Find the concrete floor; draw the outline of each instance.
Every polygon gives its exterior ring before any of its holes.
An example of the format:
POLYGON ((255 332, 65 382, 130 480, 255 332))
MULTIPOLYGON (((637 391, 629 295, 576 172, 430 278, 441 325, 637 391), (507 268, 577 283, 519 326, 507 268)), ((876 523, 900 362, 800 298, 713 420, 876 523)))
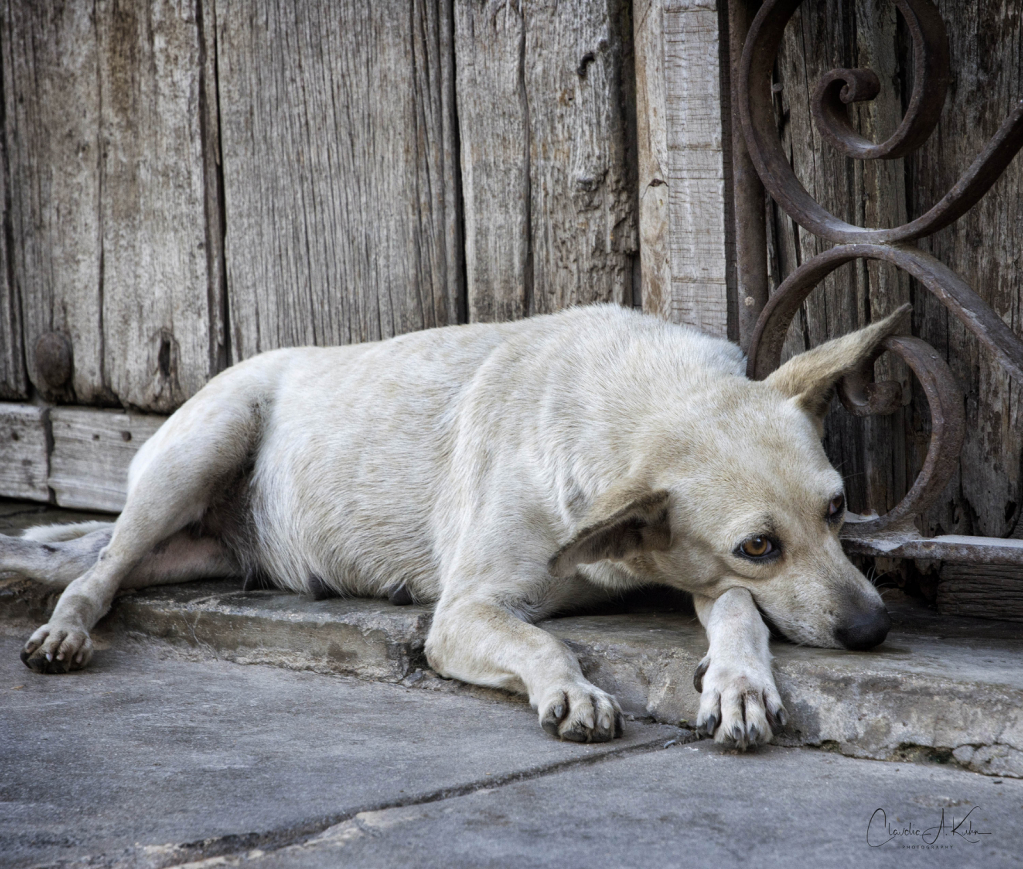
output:
MULTIPOLYGON (((697 699, 690 677, 706 643, 690 616, 675 612, 590 616, 549 622, 546 626, 578 654, 589 677, 616 693, 631 712, 624 739, 595 747, 559 742, 544 734, 524 700, 439 679, 421 659, 429 611, 366 601, 314 601, 274 592, 242 593, 233 583, 194 584, 124 596, 95 634, 98 651, 87 671, 63 676, 39 676, 21 665, 17 650, 52 600, 11 579, 0 581, 0 867, 238 865, 267 867, 512 866, 767 866, 771 867, 1018 866, 1023 864, 1023 780, 1014 772, 1023 753, 1023 642, 1018 625, 938 618, 924 611, 898 608, 891 638, 876 652, 854 655, 775 644, 777 681, 795 722, 778 740, 792 747, 775 746, 742 755, 699 740, 681 722, 697 699), (839 753, 917 759, 914 763, 857 759, 839 753)), ((33 523, 83 518, 0 503, 0 533, 13 533, 33 523)))
POLYGON ((182 660, 174 650, 144 642, 119 639, 86 671, 68 676, 40 676, 24 668, 17 656, 20 638, 4 637, 0 650, 0 866, 19 867, 73 863, 94 866, 170 866, 200 860, 271 867, 398 866, 807 866, 1014 866, 1023 864, 1023 781, 979 775, 948 766, 855 760, 829 752, 771 747, 741 756, 706 741, 684 744, 676 727, 630 720, 624 740, 592 747, 559 742, 542 733, 526 703, 512 699, 470 697, 342 677, 208 660, 182 660))

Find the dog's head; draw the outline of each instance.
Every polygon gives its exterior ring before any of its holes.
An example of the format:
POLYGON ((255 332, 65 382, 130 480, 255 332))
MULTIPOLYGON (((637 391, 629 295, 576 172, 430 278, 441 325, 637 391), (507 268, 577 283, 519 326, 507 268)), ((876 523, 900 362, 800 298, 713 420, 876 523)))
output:
POLYGON ((688 399, 699 406, 697 430, 661 437, 641 478, 611 490, 597 507, 595 519, 556 554, 549 564, 553 573, 566 576, 580 565, 606 560, 615 561, 633 573, 712 598, 735 586, 747 588, 766 617, 791 640, 815 646, 863 650, 883 642, 891 621, 878 592, 843 553, 838 536, 846 511, 842 477, 829 463, 821 444, 824 416, 838 380, 868 363, 905 314, 904 308, 885 320, 793 358, 762 383, 732 377, 688 399))

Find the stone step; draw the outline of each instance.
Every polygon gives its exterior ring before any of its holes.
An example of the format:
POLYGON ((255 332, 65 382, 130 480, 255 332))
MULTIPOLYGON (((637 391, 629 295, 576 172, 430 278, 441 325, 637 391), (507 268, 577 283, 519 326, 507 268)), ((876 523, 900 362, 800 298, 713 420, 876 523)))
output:
MULTIPOLYGON (((895 625, 882 647, 862 654, 802 647, 772 641, 777 684, 792 721, 777 741, 783 744, 825 747, 851 756, 894 760, 933 759, 991 775, 1023 777, 1023 633, 1016 624, 938 616, 910 599, 889 603, 895 625)), ((428 607, 397 607, 381 600, 315 600, 279 591, 242 591, 237 581, 215 581, 150 589, 120 596, 95 636, 100 645, 106 631, 127 632, 240 663, 258 663, 400 683, 441 690, 464 690, 430 672, 422 649, 431 619, 428 607)), ((708 644, 694 616, 676 611, 553 618, 541 625, 566 643, 578 656, 588 679, 616 695, 627 713, 671 724, 695 722, 699 700, 691 677, 708 644)), ((23 581, 0 581, 0 608, 7 632, 41 623, 56 598, 23 581)))

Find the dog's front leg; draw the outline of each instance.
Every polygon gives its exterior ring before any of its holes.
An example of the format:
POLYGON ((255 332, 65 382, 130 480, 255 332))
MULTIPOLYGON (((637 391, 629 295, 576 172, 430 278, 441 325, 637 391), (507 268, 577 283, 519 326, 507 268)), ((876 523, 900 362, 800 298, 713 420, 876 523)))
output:
POLYGON ((769 632, 749 592, 741 588, 732 588, 716 599, 694 596, 697 613, 706 630, 710 649, 697 668, 694 683, 702 695, 697 726, 720 743, 733 744, 742 749, 771 741, 773 730, 785 725, 787 717, 774 681, 768 644, 769 632))
POLYGON ((577 660, 561 642, 543 630, 522 620, 500 605, 480 600, 463 600, 451 604, 442 599, 438 606, 426 644, 427 657, 431 666, 444 676, 480 685, 526 692, 532 707, 538 711, 541 726, 547 732, 566 740, 581 742, 603 742, 622 735, 622 714, 616 699, 585 679, 577 660))

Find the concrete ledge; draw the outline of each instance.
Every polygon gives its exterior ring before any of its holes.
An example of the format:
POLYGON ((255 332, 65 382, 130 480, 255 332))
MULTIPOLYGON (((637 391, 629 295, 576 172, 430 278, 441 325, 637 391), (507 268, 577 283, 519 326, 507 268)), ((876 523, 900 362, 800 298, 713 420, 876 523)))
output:
MULTIPOLYGON (((895 626, 883 647, 868 653, 839 652, 772 643, 778 686, 793 721, 778 743, 825 747, 851 756, 893 760, 928 759, 949 762, 986 774, 1023 777, 1023 642, 1017 625, 937 616, 907 600, 892 605, 895 626)), ((121 596, 101 627, 141 635, 241 663, 260 663, 445 690, 461 690, 458 684, 441 680, 426 667, 423 648, 431 617, 427 607, 396 607, 379 600, 314 600, 278 591, 243 592, 235 581, 219 581, 152 589, 121 596)), ((693 671, 707 649, 703 632, 694 617, 674 611, 557 618, 542 624, 577 653, 588 679, 616 694, 627 712, 673 725, 695 721, 700 699, 692 684, 693 671)), ((40 623, 55 600, 27 582, 0 581, 0 607, 9 629, 40 623)))
POLYGON ((432 615, 426 607, 395 607, 381 601, 361 599, 316 601, 280 591, 241 591, 236 580, 159 588, 121 597, 109 618, 117 628, 172 642, 202 647, 223 658, 242 663, 258 663, 393 682, 402 681, 417 669, 426 668, 423 646, 432 615))

